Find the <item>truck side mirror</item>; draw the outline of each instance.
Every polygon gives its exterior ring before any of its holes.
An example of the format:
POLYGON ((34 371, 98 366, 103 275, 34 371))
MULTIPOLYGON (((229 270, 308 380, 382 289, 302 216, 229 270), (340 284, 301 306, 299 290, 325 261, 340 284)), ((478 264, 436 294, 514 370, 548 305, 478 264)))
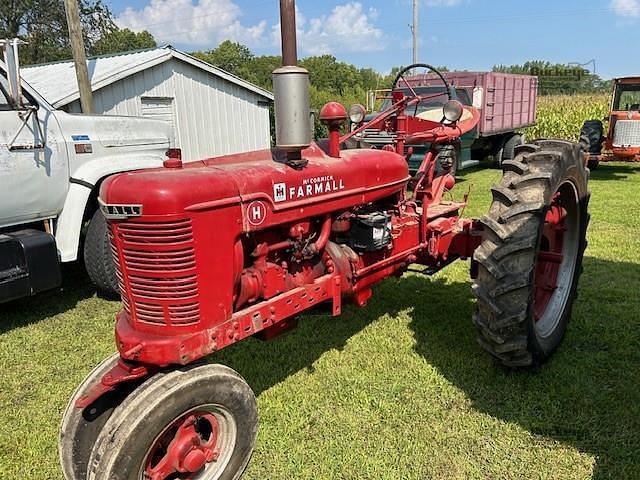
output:
POLYGON ((9 94, 14 105, 19 108, 24 106, 23 102, 20 71, 18 49, 18 45, 26 43, 15 37, 14 39, 8 40, 4 39, 0 40, 0 47, 3 51, 4 62, 7 70, 7 78, 9 90, 9 94))

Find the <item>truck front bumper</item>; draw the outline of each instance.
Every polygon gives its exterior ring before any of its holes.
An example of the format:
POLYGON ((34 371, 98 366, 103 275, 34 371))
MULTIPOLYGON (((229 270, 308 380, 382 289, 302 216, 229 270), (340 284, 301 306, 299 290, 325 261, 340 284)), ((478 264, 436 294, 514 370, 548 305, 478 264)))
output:
POLYGON ((32 295, 59 286, 61 282, 61 276, 55 240, 52 235, 38 230, 28 229, 8 233, 0 234, 0 303, 32 295))

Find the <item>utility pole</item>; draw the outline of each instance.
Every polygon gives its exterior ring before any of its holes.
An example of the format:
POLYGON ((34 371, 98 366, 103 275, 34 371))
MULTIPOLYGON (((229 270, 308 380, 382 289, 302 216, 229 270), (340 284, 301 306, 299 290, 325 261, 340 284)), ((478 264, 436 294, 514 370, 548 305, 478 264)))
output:
POLYGON ((80 96, 81 107, 83 113, 88 114, 93 113, 93 108, 92 91, 87 69, 86 54, 84 46, 83 36, 77 0, 64 0, 70 40, 75 66, 77 80, 80 96))
POLYGON ((411 27, 412 32, 413 36, 413 62, 414 64, 418 63, 418 0, 413 0, 413 23, 411 27))

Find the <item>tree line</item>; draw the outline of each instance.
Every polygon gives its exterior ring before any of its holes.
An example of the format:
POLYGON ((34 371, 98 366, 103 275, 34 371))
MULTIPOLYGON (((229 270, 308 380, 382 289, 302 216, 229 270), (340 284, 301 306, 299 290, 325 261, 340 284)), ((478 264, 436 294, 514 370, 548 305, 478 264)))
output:
MULTIPOLYGON (((1 0, 0 5, 0 38, 19 38, 27 43, 20 48, 20 58, 23 65, 37 64, 69 59, 72 57, 64 4, 64 0, 1 0)), ((94 56, 137 49, 150 48, 158 45, 152 35, 146 31, 136 33, 128 29, 119 29, 115 23, 112 13, 102 0, 78 0, 85 46, 88 56, 94 56)))

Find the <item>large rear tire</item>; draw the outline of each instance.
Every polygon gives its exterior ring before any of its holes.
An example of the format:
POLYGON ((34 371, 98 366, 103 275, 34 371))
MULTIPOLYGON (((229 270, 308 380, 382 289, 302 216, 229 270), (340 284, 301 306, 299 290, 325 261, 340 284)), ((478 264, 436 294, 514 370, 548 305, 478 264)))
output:
POLYGON ((90 222, 85 239, 84 250, 84 258, 86 270, 91 280, 94 284, 99 294, 109 299, 118 299, 120 294, 116 272, 116 268, 113 260, 108 232, 108 226, 105 217, 98 208, 94 214, 90 222))
POLYGON ((524 367, 545 361, 556 349, 563 339, 575 297, 586 241, 586 230, 588 223, 588 172, 584 167, 583 153, 579 145, 562 141, 542 140, 518 148, 514 160, 503 162, 504 175, 500 184, 492 188, 493 200, 489 213, 480 220, 484 226, 483 241, 474 254, 478 269, 473 288, 477 301, 477 308, 473 318, 479 334, 479 344, 503 364, 510 367, 524 367))
POLYGON ((128 396, 108 420, 97 440, 91 456, 88 480, 139 480, 145 478, 160 480, 195 478, 202 480, 237 480, 245 470, 253 451, 257 434, 258 416, 255 396, 245 380, 230 368, 220 365, 197 365, 154 375, 128 396))

